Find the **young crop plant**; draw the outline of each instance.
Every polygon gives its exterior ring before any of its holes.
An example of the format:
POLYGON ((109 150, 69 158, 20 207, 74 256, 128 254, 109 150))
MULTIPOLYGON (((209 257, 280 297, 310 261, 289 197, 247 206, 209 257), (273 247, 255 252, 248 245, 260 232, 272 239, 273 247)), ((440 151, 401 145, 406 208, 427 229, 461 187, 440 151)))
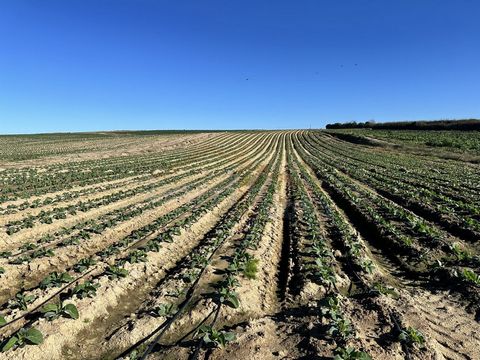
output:
POLYGON ((65 272, 64 273, 52 272, 45 279, 41 281, 40 285, 39 285, 41 289, 45 289, 53 287, 59 287, 63 284, 68 283, 74 280, 74 278, 69 274, 65 272))
POLYGON ((339 337, 344 340, 346 340, 354 336, 354 331, 351 324, 350 320, 346 319, 341 314, 337 314, 331 317, 330 326, 327 332, 330 336, 339 337))
POLYGON ((23 245, 18 248, 22 251, 27 251, 36 249, 38 246, 38 245, 31 243, 27 243, 23 245))
POLYGON ((11 349, 19 348, 23 347, 28 344, 29 345, 38 345, 43 343, 43 337, 42 333, 38 330, 34 328, 30 328, 28 329, 22 328, 15 334, 11 336, 8 340, 4 341, 1 345, 2 346, 1 351, 4 352, 11 349))
POLYGON ((9 263, 12 264, 16 265, 24 263, 29 262, 32 260, 32 256, 28 255, 23 255, 25 256, 19 256, 15 258, 10 260, 9 263))
POLYGON ((165 303, 165 304, 161 304, 155 308, 151 311, 152 315, 157 316, 164 317, 168 317, 174 314, 178 309, 175 303, 165 303))
POLYGON ((32 252, 31 257, 34 258, 49 257, 53 257, 55 254, 53 250, 51 249, 47 249, 43 248, 43 249, 36 250, 32 252))
POLYGON ((375 266, 372 260, 368 259, 363 259, 360 261, 360 265, 363 270, 367 273, 371 274, 374 272, 375 266))
POLYGON ((33 303, 36 299, 37 297, 34 295, 25 295, 21 293, 17 293, 13 299, 9 301, 9 307, 13 309, 19 309, 25 311, 26 311, 29 304, 33 303))
POLYGON ((378 282, 376 283, 375 283, 370 291, 375 294, 378 294, 390 296, 393 298, 397 298, 399 296, 395 289, 391 287, 389 287, 379 282, 378 282))
POLYGON ((466 268, 460 272, 460 277, 465 281, 468 283, 470 283, 480 286, 480 276, 476 274, 473 270, 466 268))
POLYGON ((100 284, 95 284, 89 281, 84 281, 86 282, 77 285, 73 288, 72 293, 74 295, 81 299, 89 297, 89 298, 93 298, 96 294, 97 289, 100 287, 100 284))
POLYGON ((338 347, 335 351, 335 355, 333 360, 372 360, 372 358, 365 352, 356 350, 352 347, 338 347))
POLYGON ((6 324, 6 320, 5 320, 4 316, 0 315, 0 327, 4 326, 6 324))
POLYGON ((70 303, 65 305, 63 302, 58 302, 60 303, 48 304, 46 305, 40 310, 44 315, 47 320, 51 321, 60 317, 72 318, 73 319, 78 319, 79 315, 78 311, 75 305, 70 303))
POLYGON ((246 261, 243 272, 244 276, 248 278, 249 279, 255 279, 258 270, 258 266, 259 260, 252 257, 246 261))
POLYGON ((138 249, 133 251, 127 256, 127 261, 132 264, 135 263, 143 262, 147 262, 147 253, 143 250, 138 249))
POLYGON ((75 264, 73 268, 75 272, 79 273, 83 273, 85 271, 90 267, 96 264, 97 262, 96 260, 91 257, 89 258, 85 258, 81 260, 76 264, 75 264))
POLYGON ((456 242, 449 246, 449 247, 452 252, 453 252, 457 259, 458 260, 462 261, 463 260, 471 260, 473 256, 472 255, 472 254, 463 248, 460 243, 456 242))
POLYGON ((0 252, 0 258, 7 258, 11 256, 12 254, 12 252, 10 251, 4 251, 0 252))
POLYGON ((342 302, 339 296, 335 294, 331 294, 322 300, 320 304, 320 309, 323 316, 329 320, 329 327, 327 333, 333 337, 341 339, 345 341, 354 336, 355 336, 355 332, 350 320, 345 317, 342 313, 342 302))
POLYGON ((406 328, 401 330, 400 334, 399 335, 399 340, 409 346, 421 348, 424 346, 425 340, 423 333, 416 329, 412 327, 408 327, 406 328))
POLYGON ((230 288, 227 286, 223 286, 218 289, 218 293, 217 293, 219 301, 221 304, 225 304, 235 309, 239 307, 240 306, 240 302, 238 298, 238 294, 230 288))
POLYGON ((128 274, 128 270, 118 266, 114 265, 115 266, 110 266, 106 269, 105 273, 108 277, 109 279, 113 280, 123 278, 127 276, 128 274))
POLYGON ((221 330, 217 330, 210 326, 206 325, 202 325, 198 330, 198 334, 203 340, 206 345, 210 347, 218 347, 223 348, 230 342, 234 341, 236 337, 234 333, 221 330))

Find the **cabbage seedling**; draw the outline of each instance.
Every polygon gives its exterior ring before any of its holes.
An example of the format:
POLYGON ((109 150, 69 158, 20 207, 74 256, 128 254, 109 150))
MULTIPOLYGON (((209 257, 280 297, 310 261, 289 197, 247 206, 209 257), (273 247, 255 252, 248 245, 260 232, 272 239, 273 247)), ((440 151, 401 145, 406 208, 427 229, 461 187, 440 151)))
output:
POLYGON ((60 317, 60 316, 74 319, 78 319, 79 315, 77 308, 74 304, 65 304, 61 302, 56 304, 48 304, 44 306, 41 310, 47 320, 51 321, 60 317))
POLYGON ((43 341, 43 337, 42 333, 38 330, 34 328, 26 329, 22 328, 14 335, 9 338, 3 345, 1 351, 4 352, 14 347, 22 347, 26 345, 26 344, 35 345, 41 344, 43 341))

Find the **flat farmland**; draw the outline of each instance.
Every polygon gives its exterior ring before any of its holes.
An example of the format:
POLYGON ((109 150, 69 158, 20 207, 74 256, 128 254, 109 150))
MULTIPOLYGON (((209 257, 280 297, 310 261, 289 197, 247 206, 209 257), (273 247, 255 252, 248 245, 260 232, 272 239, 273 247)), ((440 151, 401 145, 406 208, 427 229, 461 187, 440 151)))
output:
POLYGON ((462 359, 480 359, 480 136, 478 132, 424 131, 300 130, 296 131, 174 132, 149 131, 0 136, 0 359, 462 359))

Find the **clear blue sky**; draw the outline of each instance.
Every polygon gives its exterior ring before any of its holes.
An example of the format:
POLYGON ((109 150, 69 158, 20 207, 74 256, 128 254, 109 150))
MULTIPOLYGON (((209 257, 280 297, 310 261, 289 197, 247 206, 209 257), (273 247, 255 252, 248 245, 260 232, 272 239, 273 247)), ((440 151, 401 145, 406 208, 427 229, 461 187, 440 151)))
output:
POLYGON ((0 3, 0 133, 17 133, 119 129, 296 128, 321 127, 330 122, 345 121, 458 118, 480 117, 480 1, 408 0, 310 0, 283 1, 217 0, 166 1, 156 0, 5 0, 0 3))

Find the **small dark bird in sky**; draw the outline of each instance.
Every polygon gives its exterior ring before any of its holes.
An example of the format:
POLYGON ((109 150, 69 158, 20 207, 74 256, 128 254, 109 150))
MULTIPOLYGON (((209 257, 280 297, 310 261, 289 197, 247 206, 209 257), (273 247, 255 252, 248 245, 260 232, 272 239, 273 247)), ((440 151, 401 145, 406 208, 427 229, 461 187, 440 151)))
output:
POLYGON ((245 80, 249 80, 247 77, 245 80))
POLYGON ((355 66, 358 66, 357 62, 356 64, 355 62, 355 66))

